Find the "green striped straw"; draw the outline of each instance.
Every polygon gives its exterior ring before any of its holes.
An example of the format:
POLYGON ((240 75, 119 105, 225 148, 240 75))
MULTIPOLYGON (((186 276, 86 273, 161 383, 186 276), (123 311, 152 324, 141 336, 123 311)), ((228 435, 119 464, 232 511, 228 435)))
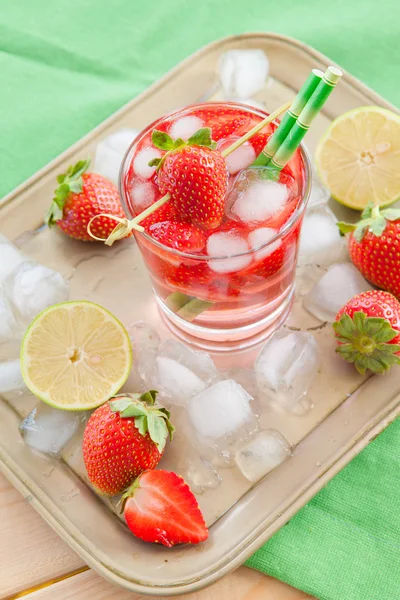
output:
POLYGON ((267 166, 278 149, 284 141, 304 108, 323 77, 323 72, 317 69, 313 69, 306 81, 298 93, 289 109, 284 116, 278 127, 258 157, 251 166, 267 166))
POLYGON ((275 153, 270 163, 270 166, 281 169, 286 165, 297 149, 308 130, 313 120, 319 112, 332 92, 342 75, 342 71, 330 65, 324 74, 322 79, 309 99, 286 138, 283 141, 275 153))

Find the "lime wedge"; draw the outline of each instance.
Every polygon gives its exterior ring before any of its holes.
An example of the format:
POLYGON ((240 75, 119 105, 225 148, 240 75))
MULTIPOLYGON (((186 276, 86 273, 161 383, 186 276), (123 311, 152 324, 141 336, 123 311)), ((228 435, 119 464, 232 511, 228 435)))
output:
POLYGON ((350 111, 334 120, 319 143, 316 153, 316 165, 321 178, 335 199, 346 206, 358 210, 363 210, 369 202, 382 206, 388 205, 400 198, 400 116, 388 110, 372 106, 367 106, 350 111))
POLYGON ((109 312, 99 305, 86 301, 76 301, 57 304, 46 309, 37 316, 26 331, 21 347, 21 369, 23 378, 30 391, 46 403, 56 408, 67 410, 84 410, 97 407, 116 394, 128 377, 132 362, 132 353, 130 340, 127 332, 121 323, 109 312))

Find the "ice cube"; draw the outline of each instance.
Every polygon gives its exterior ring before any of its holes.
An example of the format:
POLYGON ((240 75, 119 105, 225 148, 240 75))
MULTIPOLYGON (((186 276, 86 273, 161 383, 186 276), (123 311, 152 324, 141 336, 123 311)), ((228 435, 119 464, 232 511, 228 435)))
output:
POLYGON ((255 151, 253 147, 249 142, 245 142, 234 151, 225 158, 225 160, 228 172, 232 175, 237 173, 241 170, 248 168, 252 164, 256 157, 255 151))
POLYGON ((7 296, 2 288, 0 288, 0 343, 6 342, 12 339, 18 335, 19 330, 17 322, 10 303, 7 296))
POLYGON ((257 428, 256 419, 250 407, 251 396, 233 379, 221 381, 204 390, 189 400, 188 405, 188 411, 193 427, 200 436, 209 440, 211 444, 231 435, 243 428, 249 429, 248 433, 257 428))
POLYGON ((96 148, 95 160, 94 161, 93 171, 100 174, 114 182, 117 186, 120 167, 125 153, 139 132, 136 129, 122 129, 112 134, 100 141, 96 148))
MULTIPOLYGON (((288 188, 284 185, 275 181, 259 179, 243 181, 247 174, 244 171, 239 177, 237 184, 239 190, 231 209, 232 213, 245 223, 258 222, 264 221, 284 208, 289 196, 288 188)), ((231 193, 235 194, 235 190, 231 193)))
POLYGON ((133 168, 136 175, 146 180, 152 177, 153 174, 155 173, 156 167, 150 167, 148 163, 154 158, 161 158, 161 153, 158 149, 149 146, 137 153, 134 159, 133 164, 133 168))
POLYGON ((311 263, 303 265, 299 265, 297 268, 295 285, 296 283, 296 294, 302 298, 307 295, 316 283, 320 280, 322 276, 326 273, 327 269, 318 265, 311 263))
POLYGON ((259 49, 248 49, 244 50, 231 50, 222 54, 218 63, 218 70, 225 98, 236 97, 240 99, 250 98, 255 94, 262 89, 267 79, 269 70, 269 61, 264 51, 259 49))
POLYGON ((133 364, 144 383, 148 385, 152 385, 154 378, 155 362, 160 342, 160 337, 156 330, 149 324, 144 321, 137 321, 130 325, 127 329, 132 344, 134 355, 133 364))
POLYGON ((223 374, 229 379, 232 379, 246 390, 247 393, 254 399, 257 395, 258 391, 256 379, 254 371, 242 368, 243 367, 232 367, 227 371, 223 374))
POLYGON ((161 390, 170 396, 173 404, 183 405, 194 395, 204 389, 206 385, 198 376, 185 366, 176 361, 168 357, 158 356, 156 360, 156 385, 157 389, 161 390))
POLYGON ((0 234, 0 285, 2 285, 6 278, 13 270, 15 268, 25 260, 26 260, 19 250, 7 239, 4 235, 0 234))
POLYGON ((188 458, 187 465, 182 474, 183 477, 194 493, 199 494, 203 493, 207 489, 215 489, 221 484, 221 478, 213 466, 198 455, 193 454, 188 458))
POLYGON ((245 478, 252 482, 256 482, 287 459, 291 454, 291 450, 288 442, 278 431, 271 429, 257 432, 235 455, 235 460, 237 465, 245 478))
POLYGON ((0 363, 0 393, 5 393, 16 390, 21 391, 27 391, 27 388, 25 384, 21 374, 20 363, 19 358, 14 360, 6 361, 0 363))
POLYGON ((322 321, 326 321, 333 322, 339 310, 354 296, 363 292, 374 289, 363 277, 353 264, 347 263, 338 263, 330 266, 328 270, 314 286, 309 293, 303 300, 303 304, 307 311, 322 321))
POLYGON ((130 189, 130 193, 132 200, 133 207, 136 213, 140 213, 147 208, 153 203, 157 191, 155 185, 150 181, 135 181, 130 189))
POLYGON ((250 254, 245 254, 249 249, 249 245, 245 238, 236 233, 237 232, 218 232, 211 235, 208 238, 206 247, 207 253, 210 257, 229 257, 218 260, 209 261, 209 268, 215 272, 220 273, 230 273, 244 268, 251 262, 252 258, 250 254), (240 256, 234 256, 237 254, 244 254, 240 256))
POLYGON ((187 116, 180 118, 173 122, 169 130, 169 134, 174 140, 180 138, 186 141, 195 133, 200 129, 204 127, 204 123, 199 117, 193 116, 187 116))
POLYGON ((24 420, 20 426, 20 431, 26 443, 34 450, 50 455, 57 456, 77 430, 81 419, 84 418, 84 413, 80 414, 68 411, 56 410, 41 402, 24 420))
POLYGON ((326 205, 319 204, 310 208, 307 212, 302 225, 299 253, 299 264, 306 264, 311 262, 315 262, 319 265, 326 266, 339 261, 346 260, 347 252, 345 238, 341 237, 336 222, 336 218, 334 214, 326 205))
POLYGON ((308 201, 308 206, 313 206, 315 205, 327 203, 330 197, 330 192, 323 184, 320 179, 315 170, 313 170, 312 175, 312 182, 309 200, 308 201))
POLYGON ((174 339, 168 339, 160 345, 159 356, 163 357, 167 357, 186 367, 194 373, 201 380, 208 384, 215 380, 218 376, 218 371, 211 357, 208 353, 199 350, 195 350, 184 344, 174 339))
MULTIPOLYGON (((277 235, 278 231, 272 228, 265 227, 256 229, 250 232, 248 236, 248 240, 251 248, 255 249, 258 248, 264 244, 267 244, 273 237, 277 235)), ((259 249, 255 252, 255 256, 256 260, 261 260, 271 254, 280 247, 281 243, 281 239, 278 239, 264 248, 259 249)))
POLYGON ((269 339, 260 352, 254 364, 254 368, 260 393, 264 395, 278 407, 284 408, 300 415, 311 407, 310 401, 305 398, 309 387, 318 370, 320 363, 320 355, 317 343, 311 333, 305 332, 279 330, 269 339))
POLYGON ((18 314, 17 316, 26 326, 40 312, 50 305, 67 300, 68 296, 68 284, 59 273, 44 266, 30 261, 21 264, 9 275, 5 283, 5 287, 6 293, 11 304, 18 314))

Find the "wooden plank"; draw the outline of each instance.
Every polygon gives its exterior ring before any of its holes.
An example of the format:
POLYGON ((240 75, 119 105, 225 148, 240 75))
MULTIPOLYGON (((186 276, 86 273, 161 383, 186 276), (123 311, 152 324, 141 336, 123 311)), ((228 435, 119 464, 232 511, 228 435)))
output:
MULTIPOLYGON (((138 596, 115 587, 108 583, 91 571, 68 577, 73 572, 84 567, 83 562, 41 518, 21 495, 11 485, 4 477, 0 474, 0 563, 1 567, 0 588, 0 599, 17 597, 20 593, 39 586, 46 586, 26 595, 27 600, 87 600, 92 597, 98 600, 140 600, 138 596), (47 583, 60 578, 66 578, 59 582, 47 585, 47 583)), ((178 597, 196 600, 302 600, 310 597, 276 580, 255 571, 242 567, 210 587, 194 594, 178 597)))
POLYGON ((58 578, 74 571, 84 566, 82 561, 54 531, 50 528, 22 496, 11 485, 1 474, 0 477, 0 598, 4 598, 47 581, 58 578))
MULTIPOLYGON (((192 594, 172 597, 181 600, 306 600, 309 596, 276 580, 245 567, 241 567, 212 586, 192 594)), ((156 600, 154 596, 139 596, 113 586, 102 579, 92 571, 88 571, 29 594, 25 596, 25 600, 87 600, 92 599, 103 600, 156 600)))

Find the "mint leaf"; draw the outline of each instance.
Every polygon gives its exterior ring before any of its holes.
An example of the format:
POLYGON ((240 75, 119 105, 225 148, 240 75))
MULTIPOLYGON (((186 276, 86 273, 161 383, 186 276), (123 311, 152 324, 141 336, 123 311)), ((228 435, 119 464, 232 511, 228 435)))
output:
POLYGON ((174 146, 174 142, 170 136, 166 133, 158 130, 153 130, 152 135, 152 139, 153 145, 162 150, 166 150, 167 151, 172 150, 174 146))
POLYGON ((208 126, 200 129, 191 136, 188 140, 188 144, 202 146, 211 147, 212 143, 211 134, 211 130, 208 126))
POLYGON ((159 166, 162 161, 162 159, 160 158, 153 158, 148 162, 148 166, 152 167, 155 166, 159 166))

